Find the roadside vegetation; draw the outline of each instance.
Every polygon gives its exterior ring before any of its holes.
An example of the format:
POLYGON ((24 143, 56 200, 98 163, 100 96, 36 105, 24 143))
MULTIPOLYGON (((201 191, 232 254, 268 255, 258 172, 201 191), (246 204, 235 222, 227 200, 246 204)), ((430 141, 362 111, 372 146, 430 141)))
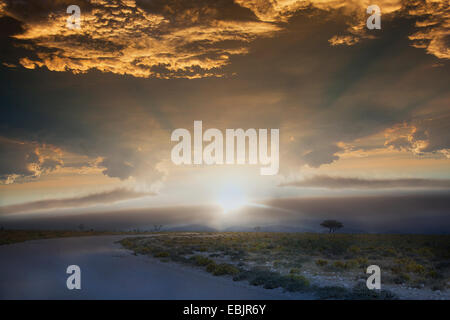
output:
POLYGON ((271 289, 279 287, 291 292, 312 291, 321 299, 395 299, 395 295, 387 291, 371 291, 366 288, 365 281, 367 279, 366 268, 373 264, 378 265, 383 271, 383 284, 400 285, 444 291, 448 289, 450 272, 450 235, 395 235, 288 233, 240 232, 226 232, 224 233, 162 233, 155 237, 137 237, 123 239, 120 244, 138 254, 150 255, 165 261, 172 261, 197 266, 216 276, 225 275, 231 277, 236 281, 247 281, 252 285, 271 289), (337 284, 347 279, 353 285, 346 288, 333 284, 333 278, 337 284), (319 284, 317 278, 332 280, 319 284))

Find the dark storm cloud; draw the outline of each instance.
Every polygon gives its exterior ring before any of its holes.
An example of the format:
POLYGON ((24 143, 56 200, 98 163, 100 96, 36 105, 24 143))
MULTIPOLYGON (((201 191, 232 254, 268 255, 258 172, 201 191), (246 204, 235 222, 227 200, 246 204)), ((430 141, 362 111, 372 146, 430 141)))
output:
POLYGON ((44 173, 50 172, 62 165, 62 161, 60 160, 56 149, 33 142, 29 142, 17 140, 13 140, 0 136, 0 184, 10 184, 21 178, 28 178, 37 177, 44 173))
MULTIPOLYGON (((153 117, 152 111, 143 109, 151 100, 140 93, 136 96, 125 87, 122 86, 123 82, 118 79, 99 79, 100 83, 94 85, 90 84, 96 77, 91 75, 83 79, 75 79, 67 74, 60 74, 62 78, 39 74, 34 77, 26 77, 27 84, 23 87, 16 85, 23 80, 21 73, 11 75, 6 72, 0 72, 0 79, 6 85, 1 88, 3 100, 2 115, 0 122, 0 135, 7 137, 25 145, 46 146, 58 146, 63 152, 68 152, 89 157, 87 164, 98 166, 104 169, 106 175, 125 179, 131 176, 138 177, 148 181, 156 181, 162 175, 154 167, 163 157, 170 143, 160 144, 161 136, 164 131, 153 117), (110 86, 120 86, 111 91, 110 86)), ((11 161, 16 159, 10 155, 11 161)), ((11 152, 16 152, 14 148, 11 152)))
MULTIPOLYGON (((431 67, 437 60, 409 46, 407 36, 412 27, 408 21, 398 24, 385 24, 377 38, 351 47, 327 47, 325 40, 336 30, 341 30, 345 24, 339 17, 325 25, 319 22, 327 16, 320 13, 312 18, 298 17, 291 18, 287 33, 275 40, 270 39, 258 41, 254 46, 265 54, 250 54, 249 60, 243 57, 235 58, 231 69, 238 70, 243 80, 259 84, 261 90, 255 89, 256 85, 244 85, 250 94, 261 94, 263 86, 266 92, 280 93, 280 101, 271 107, 263 101, 260 108, 270 114, 272 123, 280 123, 286 144, 279 149, 286 152, 281 158, 281 167, 305 164, 315 167, 336 161, 342 151, 340 141, 352 145, 354 141, 379 133, 403 122, 418 123, 425 119, 441 125, 435 136, 443 143, 433 149, 446 150, 450 145, 445 137, 450 137, 448 123, 449 109, 444 107, 450 102, 450 93, 447 86, 449 69, 446 63, 441 67, 431 67), (314 37, 300 30, 315 30, 314 37), (270 113, 269 108, 280 111, 270 113)), ((387 146, 381 144, 370 148, 383 148, 387 146)), ((431 131, 425 140, 433 139, 431 131)))
MULTIPOLYGON (((348 144, 405 122, 416 130, 407 137, 392 136, 387 143, 371 147, 378 148, 400 146, 413 151, 444 153, 449 147, 448 135, 449 67, 445 59, 426 54, 425 50, 413 48, 408 36, 417 31, 415 18, 394 17, 383 19, 383 28, 370 39, 361 38, 355 45, 330 46, 329 39, 348 30, 348 18, 343 11, 331 10, 332 2, 305 9, 301 6, 293 9, 284 3, 278 7, 253 1, 186 2, 182 1, 138 1, 136 5, 144 10, 106 7, 105 3, 100 4, 99 16, 92 19, 106 26, 104 30, 95 24, 87 25, 94 41, 73 37, 39 37, 38 30, 55 6, 64 7, 68 2, 8 2, 7 13, 24 23, 14 34, 33 36, 29 39, 16 39, 19 43, 31 45, 31 53, 10 43, 8 47, 17 49, 17 57, 29 57, 28 66, 37 68, 36 60, 53 70, 68 70, 83 72, 98 65, 100 70, 139 76, 155 72, 165 76, 201 75, 209 63, 220 66, 220 74, 228 76, 218 79, 140 79, 130 76, 117 76, 95 72, 73 75, 67 72, 52 72, 1 67, 2 116, 0 120, 0 134, 22 142, 54 145, 67 151, 86 156, 104 169, 104 174, 122 179, 133 177, 152 182, 164 175, 157 166, 161 161, 170 160, 170 131, 179 127, 190 128, 194 119, 202 119, 207 127, 230 128, 281 128, 280 163, 285 172, 306 164, 318 167, 338 160, 342 142, 348 144), (163 16, 168 22, 151 21, 167 32, 168 48, 160 41, 143 42, 135 37, 145 34, 131 25, 147 21, 147 12, 163 16), (41 57, 35 56, 42 47, 32 47, 41 40, 56 46, 58 55, 44 49, 41 57), (154 52, 157 60, 139 59, 130 63, 129 57, 154 52), (175 66, 178 59, 191 67, 167 71, 167 64, 175 66), (129 17, 131 30, 122 27, 121 17, 129 17), (113 14, 111 10, 126 10, 127 14, 113 14), (105 60, 102 53, 109 57, 111 52, 118 55, 105 60), (206 30, 197 26, 210 23, 206 30), (143 45, 136 49, 129 43, 143 45)), ((431 43, 442 29, 439 21, 427 35, 431 43)), ((428 11, 440 21, 439 7, 428 11)), ((17 174, 27 174, 23 164, 17 174)), ((9 64, 14 60, 8 55, 9 64)), ((165 35, 155 31, 158 37, 165 35)))
POLYGON ((343 150, 335 145, 329 145, 327 146, 323 146, 312 151, 307 152, 302 156, 305 162, 312 167, 319 167, 323 164, 329 164, 339 159, 340 158, 334 154, 341 150, 343 150))
POLYGON ((0 214, 10 214, 22 212, 38 211, 40 210, 62 208, 74 208, 90 206, 100 204, 109 204, 121 201, 156 195, 150 192, 139 192, 123 188, 103 192, 91 194, 79 197, 42 200, 19 204, 0 207, 0 214))
POLYGON ((426 189, 430 188, 443 189, 450 189, 450 179, 419 179, 415 178, 393 179, 369 179, 340 177, 334 177, 322 175, 319 175, 297 181, 293 181, 280 184, 280 186, 305 187, 337 189, 343 189, 347 188, 358 189, 370 189, 409 188, 422 188, 426 189))
POLYGON ((442 116, 431 116, 421 119, 417 119, 413 120, 409 123, 404 123, 396 126, 388 131, 388 138, 385 145, 398 150, 405 150, 414 152, 416 154, 421 155, 429 153, 440 153, 450 159, 450 154, 447 147, 450 145, 450 115, 443 112, 442 116))
POLYGON ((35 146, 14 141, 3 139, 0 136, 0 178, 4 178, 3 179, 9 175, 20 175, 29 176, 34 174, 34 171, 30 169, 30 165, 35 162, 37 162, 37 157, 36 153, 35 146))
POLYGON ((415 141, 420 140, 428 142, 420 151, 425 152, 432 152, 448 148, 450 144, 450 115, 446 116, 441 118, 433 119, 425 119, 420 121, 417 125, 417 130, 414 132, 413 137, 415 141))
POLYGON ((100 166, 106 167, 106 169, 102 172, 106 175, 112 177, 116 177, 121 179, 125 179, 132 175, 133 171, 133 166, 129 163, 119 158, 118 159, 114 158, 112 159, 108 158, 99 163, 100 166))

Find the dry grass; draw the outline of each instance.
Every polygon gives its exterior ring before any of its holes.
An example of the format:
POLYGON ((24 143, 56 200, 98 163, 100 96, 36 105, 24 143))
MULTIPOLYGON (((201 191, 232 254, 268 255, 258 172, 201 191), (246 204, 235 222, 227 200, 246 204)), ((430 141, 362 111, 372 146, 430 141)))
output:
MULTIPOLYGON (((165 258, 174 261, 203 266, 227 264, 240 269, 239 275, 234 271, 235 279, 246 280, 256 285, 260 284, 268 288, 280 286, 285 288, 307 288, 308 279, 304 279, 304 275, 337 276, 353 280, 366 279, 366 268, 372 264, 379 265, 383 272, 383 283, 396 285, 405 284, 409 286, 426 287, 434 289, 445 290, 450 276, 450 236, 442 235, 396 235, 350 234, 279 233, 219 232, 215 233, 165 233, 153 238, 130 238, 122 241, 123 245, 137 253, 152 254, 163 251, 168 253, 165 258), (249 277, 259 273, 259 277, 249 277), (293 285, 292 280, 298 280, 293 285)), ((359 288, 357 292, 362 292, 359 288)))

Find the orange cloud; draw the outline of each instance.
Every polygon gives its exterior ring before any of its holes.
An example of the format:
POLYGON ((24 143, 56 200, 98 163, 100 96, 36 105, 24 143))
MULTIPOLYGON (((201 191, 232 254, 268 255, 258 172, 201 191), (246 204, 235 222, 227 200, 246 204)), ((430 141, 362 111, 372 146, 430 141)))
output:
POLYGON ((345 45, 351 46, 359 42, 360 39, 357 37, 351 35, 339 36, 335 35, 337 36, 334 36, 330 39, 327 41, 333 46, 346 44, 345 45))
MULTIPOLYGON (((260 20, 270 22, 281 21, 285 22, 298 11, 311 7, 327 11, 338 11, 347 16, 349 22, 348 35, 333 36, 329 41, 332 46, 339 45, 353 45, 358 42, 362 38, 371 38, 365 27, 365 23, 368 16, 366 12, 366 8, 374 3, 370 0, 350 1, 322 0, 313 0, 309 1, 297 0, 263 1, 265 0, 236 0, 240 5, 248 8, 253 11, 260 20)), ((380 0, 375 3, 380 7, 383 16, 389 14, 400 14, 404 12, 411 16, 423 19, 416 22, 416 25, 420 30, 411 35, 408 39, 413 40, 413 46, 421 48, 425 48, 428 53, 432 54, 441 59, 450 59, 450 50, 448 38, 450 37, 450 9, 448 1, 434 0, 407 2, 403 3, 399 0, 380 0)))
POLYGON ((45 65, 50 71, 70 71, 74 73, 83 73, 92 69, 119 74, 128 74, 137 77, 175 78, 180 77, 194 78, 204 76, 221 76, 217 70, 228 63, 230 56, 248 53, 248 42, 258 37, 269 35, 280 29, 276 25, 259 21, 235 21, 210 18, 200 22, 200 13, 194 10, 185 10, 175 16, 175 22, 159 13, 150 13, 137 6, 135 1, 105 1, 97 0, 90 3, 91 7, 81 12, 81 30, 72 30, 66 27, 67 14, 61 10, 48 13, 45 19, 36 21, 24 19, 25 32, 14 37, 18 39, 32 41, 37 58, 24 57, 19 62, 26 68, 33 69, 45 65))
POLYGON ((449 149, 447 148, 449 139, 447 133, 449 116, 444 116, 440 117, 418 120, 412 123, 405 123, 397 125, 385 131, 385 135, 386 139, 385 146, 398 150, 410 151, 417 155, 423 155, 433 153, 449 159, 449 149))
POLYGON ((17 182, 26 182, 33 179, 59 171, 63 166, 75 173, 82 173, 87 170, 97 169, 101 159, 90 159, 84 155, 84 157, 68 153, 53 145, 31 141, 23 141, 10 139, 0 136, 0 151, 3 156, 0 162, 0 185, 5 184, 11 184, 17 182))
MULTIPOLYGON (((312 8, 345 15, 348 22, 348 34, 333 36, 329 41, 330 45, 354 45, 362 39, 374 37, 364 28, 367 17, 366 8, 372 3, 368 0, 358 1, 316 0, 311 1, 289 0, 270 1, 266 0, 236 0, 227 4, 206 2, 189 5, 171 1, 157 1, 149 3, 141 1, 97 0, 86 1, 81 13, 81 30, 71 30, 66 27, 66 1, 60 1, 45 9, 31 2, 27 13, 19 12, 28 9, 9 0, 0 0, 0 14, 10 16, 21 21, 25 31, 14 38, 29 41, 36 55, 22 58, 19 64, 28 69, 45 66, 52 71, 69 71, 75 73, 84 73, 91 69, 138 77, 173 78, 197 78, 223 75, 222 68, 229 63, 231 56, 247 54, 249 42, 259 37, 273 36, 296 13, 312 8), (238 19, 232 14, 226 18, 221 17, 222 12, 233 5, 251 11, 257 18, 238 19), (37 10, 47 10, 43 12, 33 13, 37 10)), ((399 0, 379 0, 378 4, 382 11, 382 15, 408 12, 412 16, 425 19, 417 22, 418 31, 410 36, 414 47, 422 47, 438 58, 450 58, 448 42, 449 30, 449 13, 442 1, 427 1, 404 4, 399 0)))
POLYGON ((450 7, 448 1, 432 1, 424 1, 409 11, 410 15, 421 17, 423 20, 415 22, 419 30, 408 38, 413 41, 413 46, 421 48, 425 48, 428 53, 442 59, 450 59, 450 48, 449 44, 450 34, 450 7))

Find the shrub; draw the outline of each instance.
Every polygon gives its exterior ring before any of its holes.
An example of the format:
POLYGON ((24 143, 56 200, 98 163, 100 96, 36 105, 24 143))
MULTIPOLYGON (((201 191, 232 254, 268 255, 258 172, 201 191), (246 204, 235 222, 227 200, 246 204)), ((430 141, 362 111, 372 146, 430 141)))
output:
POLYGON ((300 275, 292 274, 283 276, 275 272, 257 268, 253 268, 251 272, 246 272, 235 277, 235 280, 248 279, 251 285, 259 286, 261 285, 267 289, 272 289, 276 288, 281 287, 290 292, 303 290, 309 286, 309 281, 304 277, 300 275))
POLYGON ((196 265, 201 266, 208 266, 206 265, 210 264, 215 262, 213 260, 206 257, 200 255, 196 255, 191 258, 194 262, 196 265))
POLYGON ((365 257, 359 257, 355 259, 357 263, 360 267, 366 267, 364 266, 368 265, 368 259, 365 257))
POLYGON ((290 270, 290 274, 298 274, 300 271, 300 269, 298 268, 293 268, 290 270))
POLYGON ((351 291, 350 295, 348 297, 349 299, 356 300, 393 300, 397 299, 397 296, 389 291, 385 290, 369 290, 366 285, 365 283, 357 283, 351 291))
POLYGON ((210 262, 206 267, 206 271, 210 273, 214 273, 216 269, 217 266, 215 262, 210 262))
POLYGON ((320 259, 316 260, 316 265, 320 266, 324 266, 328 264, 328 261, 326 260, 325 260, 320 259))
POLYGON ((394 248, 390 247, 389 248, 385 248, 382 254, 384 255, 382 256, 391 257, 395 257, 397 254, 396 250, 394 248))
POLYGON ((349 269, 354 268, 360 265, 358 263, 356 260, 357 259, 353 259, 348 261, 345 264, 345 268, 349 269))
POLYGON ((133 247, 134 245, 134 243, 129 239, 124 239, 120 241, 120 244, 124 247, 129 249, 133 247))
POLYGON ((434 279, 443 279, 444 277, 445 276, 440 273, 439 273, 435 270, 431 270, 427 273, 427 277, 434 279))
POLYGON ((345 269, 347 267, 345 263, 340 261, 335 261, 333 265, 335 267, 341 269, 345 269))
POLYGON ((289 278, 294 281, 289 282, 286 288, 289 291, 299 291, 305 288, 310 286, 310 284, 309 280, 305 277, 301 275, 290 275, 289 278))
POLYGON ((169 257, 169 253, 167 252, 159 252, 155 254, 154 257, 159 258, 169 257))
POLYGON ((139 247, 134 247, 133 249, 135 253, 140 254, 146 254, 150 253, 150 248, 142 246, 137 246, 139 247))
POLYGON ((402 270, 402 269, 407 272, 411 272, 419 274, 424 274, 426 270, 425 267, 419 264, 413 260, 408 258, 404 258, 402 259, 398 259, 396 260, 398 267, 397 265, 396 271, 398 271, 398 269, 402 270))
POLYGON ((403 284, 407 282, 411 279, 409 275, 405 273, 401 273, 392 279, 395 284, 403 284))
POLYGON ((209 264, 207 268, 211 266, 212 271, 213 275, 217 276, 224 275, 235 275, 239 273, 239 269, 236 267, 230 264, 222 263, 224 264, 209 264))
POLYGON ((233 281, 241 281, 248 280, 251 276, 252 273, 249 271, 242 271, 233 277, 233 281))
POLYGON ((396 295, 388 291, 384 290, 370 290, 366 287, 365 283, 360 283, 351 289, 346 288, 337 286, 330 286, 317 288, 316 293, 320 299, 334 299, 365 300, 390 300, 397 299, 396 295))
POLYGON ((433 256, 433 252, 431 248, 427 247, 422 247, 417 249, 416 248, 416 252, 420 255, 421 255, 425 257, 431 257, 433 256))
POLYGON ((354 245, 354 246, 349 247, 348 251, 349 249, 349 253, 350 252, 354 254, 358 254, 361 250, 359 247, 354 245))
POLYGON ((317 288, 316 293, 319 299, 342 299, 346 298, 349 294, 349 290, 343 287, 335 286, 327 286, 325 287, 321 287, 317 288))
POLYGON ((420 274, 424 274, 426 270, 425 271, 425 267, 419 264, 414 262, 415 263, 408 264, 407 266, 407 270, 409 270, 415 273, 420 274))
POLYGON ((279 287, 282 286, 282 276, 279 274, 274 272, 268 271, 257 271, 250 275, 250 284, 253 285, 257 286, 262 285, 266 289, 274 289, 279 287))
POLYGON ((273 262, 273 266, 276 268, 280 267, 281 265, 282 267, 282 262, 280 260, 276 260, 273 262))

